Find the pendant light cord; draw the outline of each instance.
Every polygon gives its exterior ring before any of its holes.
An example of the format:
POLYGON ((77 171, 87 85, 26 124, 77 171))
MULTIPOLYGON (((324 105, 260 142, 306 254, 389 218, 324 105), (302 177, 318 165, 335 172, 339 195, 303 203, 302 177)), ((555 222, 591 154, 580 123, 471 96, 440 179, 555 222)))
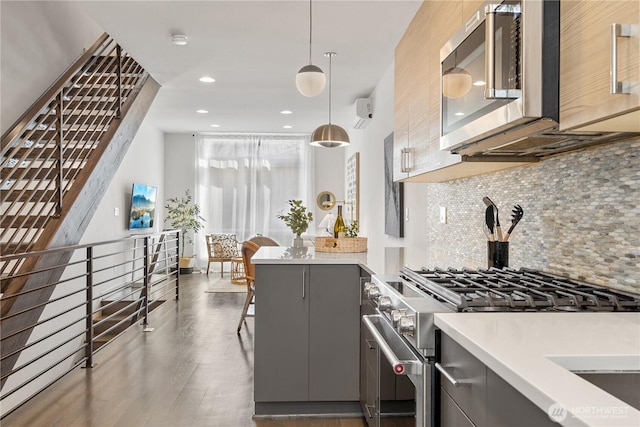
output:
POLYGON ((311 61, 312 55, 312 0, 310 0, 309 3, 309 19, 310 23, 309 28, 309 62, 310 66, 312 63, 312 59, 311 61))
POLYGON ((331 125, 331 120, 332 88, 332 57, 336 54, 332 52, 328 53, 329 59, 329 125, 331 125))

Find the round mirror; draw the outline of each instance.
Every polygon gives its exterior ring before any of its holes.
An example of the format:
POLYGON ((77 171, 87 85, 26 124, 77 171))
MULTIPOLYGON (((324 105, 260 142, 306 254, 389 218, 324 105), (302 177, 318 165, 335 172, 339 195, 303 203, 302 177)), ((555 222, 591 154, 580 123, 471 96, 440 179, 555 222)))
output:
POLYGON ((329 210, 333 208, 335 204, 336 200, 334 194, 328 191, 324 191, 319 193, 317 197, 317 204, 320 209, 325 210, 329 210))

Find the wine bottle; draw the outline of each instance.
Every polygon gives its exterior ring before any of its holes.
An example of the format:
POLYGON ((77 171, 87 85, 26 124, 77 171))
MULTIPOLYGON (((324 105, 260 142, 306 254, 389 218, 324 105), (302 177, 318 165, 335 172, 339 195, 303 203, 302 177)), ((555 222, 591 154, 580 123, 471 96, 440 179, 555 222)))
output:
POLYGON ((342 215, 342 206, 338 204, 338 213, 334 226, 334 238, 344 238, 345 236, 346 229, 344 221, 342 215))

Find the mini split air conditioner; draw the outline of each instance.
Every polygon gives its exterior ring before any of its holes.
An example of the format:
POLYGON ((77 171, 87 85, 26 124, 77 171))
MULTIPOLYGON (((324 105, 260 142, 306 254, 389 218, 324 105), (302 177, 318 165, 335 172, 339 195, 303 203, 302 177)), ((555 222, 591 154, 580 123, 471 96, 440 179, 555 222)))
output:
POLYGON ((372 117, 372 105, 371 98, 360 98, 356 100, 354 106, 356 119, 355 117, 354 128, 357 129, 361 129, 365 128, 368 124, 372 117))

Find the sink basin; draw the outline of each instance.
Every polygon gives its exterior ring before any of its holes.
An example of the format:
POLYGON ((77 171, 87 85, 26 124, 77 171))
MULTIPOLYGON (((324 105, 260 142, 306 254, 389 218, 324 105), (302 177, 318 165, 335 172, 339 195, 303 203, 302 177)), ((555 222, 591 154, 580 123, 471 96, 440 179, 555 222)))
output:
POLYGON ((549 355, 548 359, 577 375, 587 381, 619 399, 636 409, 640 410, 640 355, 549 355))
POLYGON ((640 373, 640 355, 634 354, 629 354, 625 355, 547 355, 546 358, 566 369, 575 373, 593 372, 606 373, 640 373))

